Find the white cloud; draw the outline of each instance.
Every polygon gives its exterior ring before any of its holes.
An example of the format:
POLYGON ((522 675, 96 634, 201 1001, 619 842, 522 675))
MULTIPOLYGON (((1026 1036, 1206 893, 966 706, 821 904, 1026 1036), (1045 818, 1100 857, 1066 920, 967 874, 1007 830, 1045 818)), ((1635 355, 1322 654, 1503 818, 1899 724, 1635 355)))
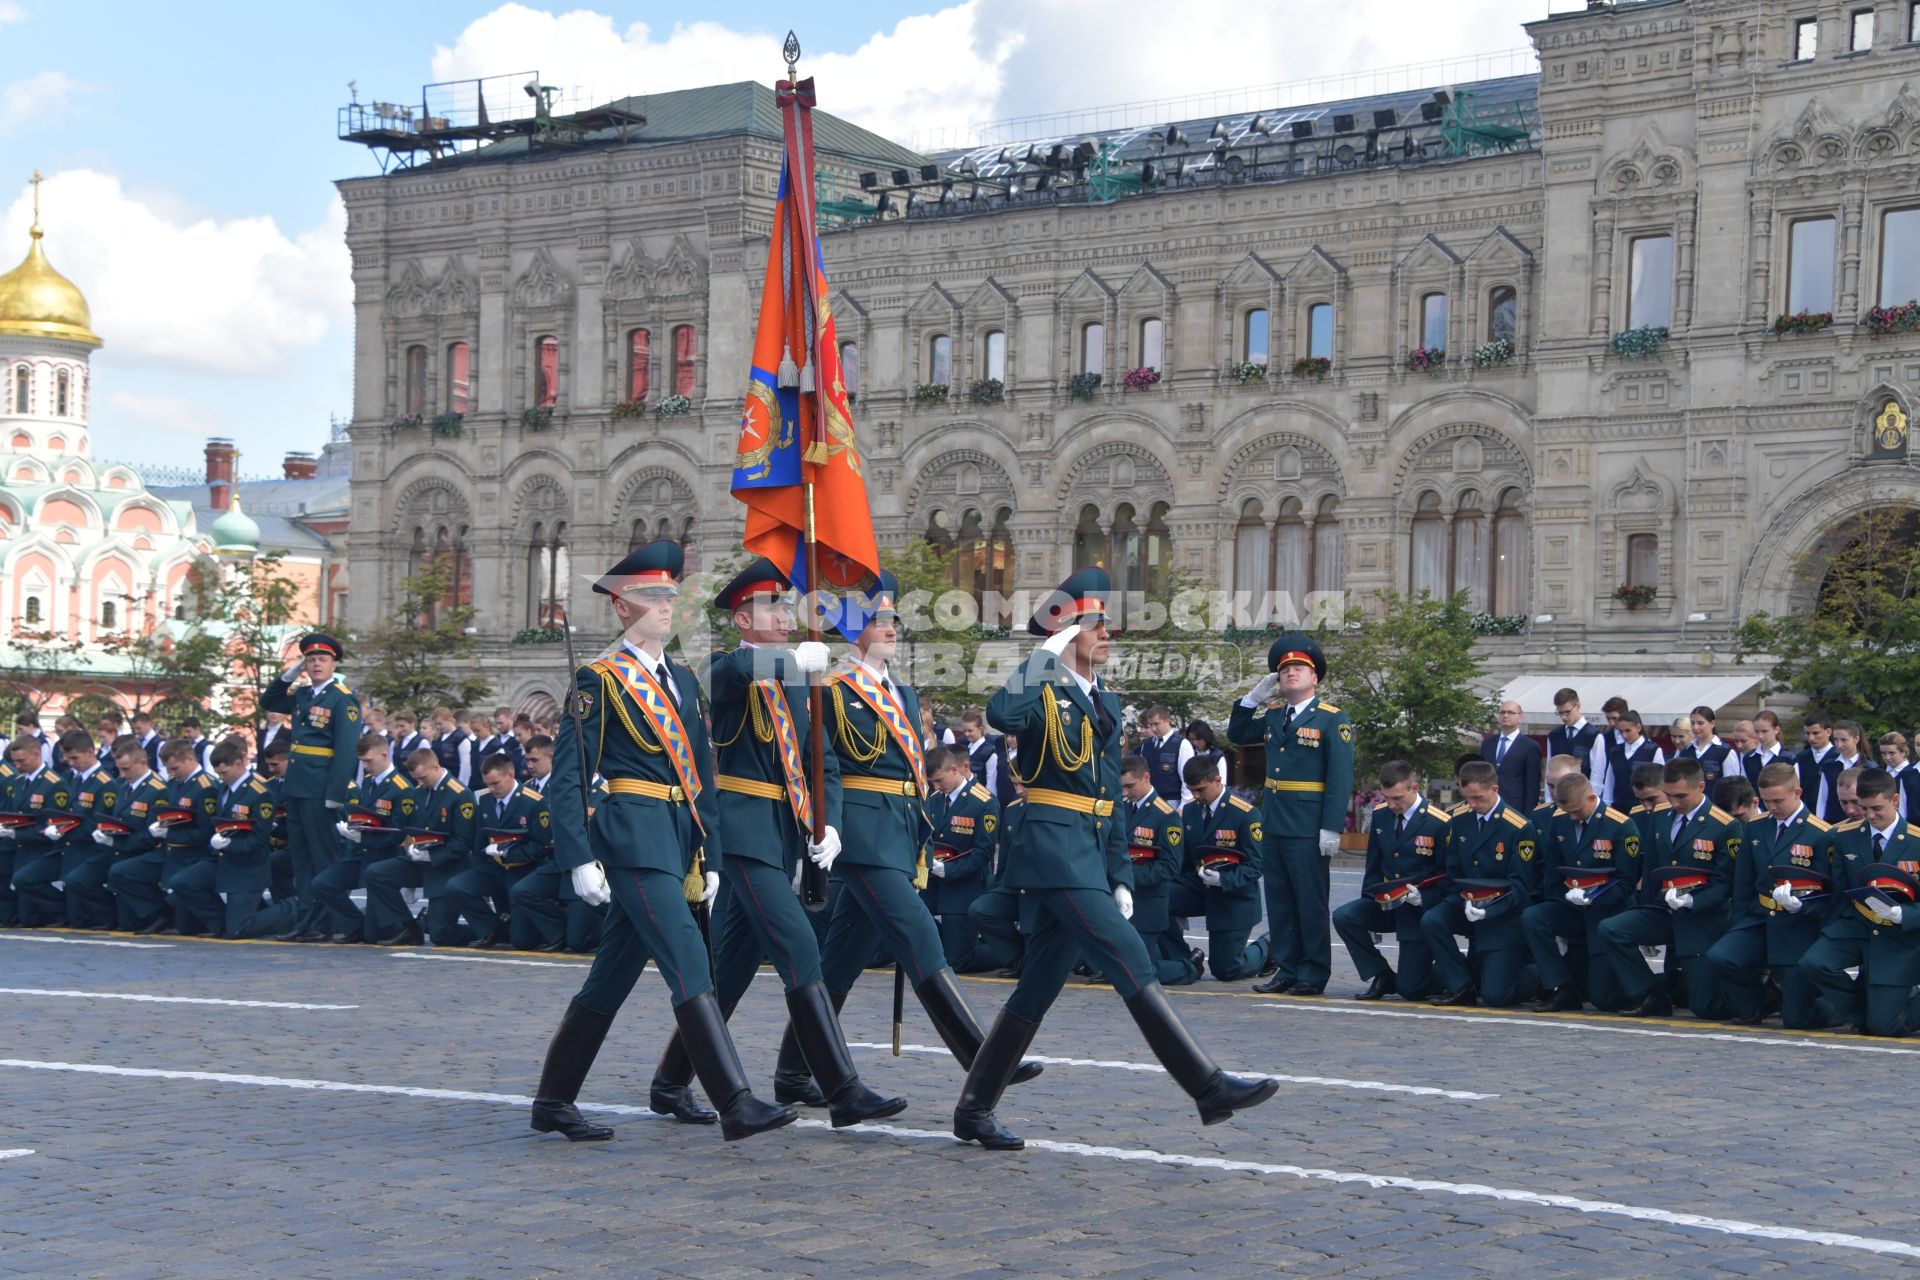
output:
POLYGON ((208 436, 230 434, 227 419, 216 411, 210 410, 206 402, 175 394, 116 391, 108 393, 106 406, 123 429, 130 427, 142 432, 157 431, 188 436, 198 440, 208 436))
POLYGON ((9 0, 0 0, 0 26, 21 22, 25 20, 27 15, 20 5, 9 0))
MULTIPOLYGON (((48 259, 86 293, 94 326, 116 361, 162 367, 170 371, 225 375, 257 375, 274 373, 323 340, 332 326, 350 323, 352 291, 343 204, 335 196, 323 224, 290 237, 268 216, 220 221, 171 217, 127 192, 113 175, 82 169, 54 173, 45 182, 41 198, 48 259)), ((12 254, 24 246, 31 217, 31 198, 24 190, 0 221, 0 253, 12 254)))
MULTIPOLYGON (((57 70, 48 70, 9 84, 0 90, 0 135, 10 134, 31 120, 44 121, 67 111, 80 96, 94 88, 57 70)), ((0 27, 9 20, 4 5, 0 5, 0 27)))

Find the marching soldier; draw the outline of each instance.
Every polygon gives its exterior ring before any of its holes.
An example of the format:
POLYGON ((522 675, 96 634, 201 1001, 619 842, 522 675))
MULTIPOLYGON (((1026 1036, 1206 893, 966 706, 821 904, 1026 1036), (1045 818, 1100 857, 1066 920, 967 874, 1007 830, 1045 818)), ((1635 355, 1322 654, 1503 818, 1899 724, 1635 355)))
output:
POLYGON ((292 918, 277 940, 320 940, 329 936, 328 913, 312 894, 312 879, 338 859, 339 841, 333 827, 335 812, 344 808, 346 789, 354 774, 356 749, 361 730, 358 700, 336 674, 336 665, 345 659, 344 647, 333 637, 316 631, 299 640, 302 661, 278 676, 258 699, 261 710, 291 714, 293 729, 288 770, 280 793, 287 817, 295 906, 292 918))
POLYGON ((1834 836, 1832 827, 1806 809, 1794 765, 1782 761, 1763 766, 1758 776, 1758 791, 1768 816, 1748 825, 1750 855, 1736 862, 1732 900, 1732 921, 1726 933, 1708 950, 1707 959, 1716 971, 1734 1022, 1754 1026, 1765 1016, 1763 983, 1770 969, 1780 976, 1780 1011, 1784 1027, 1791 1029, 1821 1029, 1827 1024, 1815 1005, 1818 993, 1798 964, 1834 912, 1834 836))
POLYGON ((1644 873, 1641 903, 1603 922, 1598 932, 1635 1017, 1664 1017, 1673 1013, 1673 1001, 1652 973, 1640 951, 1641 946, 1669 945, 1670 968, 1677 966, 1687 992, 1687 1003, 1698 1018, 1716 1017, 1721 1003, 1712 967, 1704 957, 1726 928, 1734 868, 1744 835, 1735 818, 1707 803, 1703 766, 1696 758, 1677 758, 1664 767, 1664 789, 1670 808, 1656 817, 1651 860, 1644 873))
POLYGON ((1241 745, 1264 744, 1266 756, 1262 873, 1274 975, 1253 989, 1266 994, 1319 995, 1330 976, 1329 891, 1330 859, 1337 853, 1352 792, 1354 760, 1351 724, 1338 707, 1318 697, 1318 685, 1326 678, 1326 661, 1318 644, 1305 635, 1291 632, 1275 641, 1268 653, 1269 672, 1231 711, 1228 740, 1241 745))
POLYGON ((224 924, 220 935, 230 938, 250 937, 258 928, 256 922, 270 878, 270 838, 275 812, 267 785, 249 771, 244 743, 230 739, 215 746, 210 756, 219 785, 217 811, 208 845, 213 856, 184 869, 171 883, 172 897, 199 919, 224 924))
POLYGON ((1260 919, 1259 863, 1262 835, 1260 814, 1250 802, 1227 793, 1211 760, 1190 761, 1185 782, 1193 798, 1182 813, 1187 862, 1202 891, 1208 930, 1207 964, 1216 980, 1229 981, 1258 976, 1268 959, 1272 938, 1266 934, 1249 945, 1247 938, 1260 919))
POLYGON ((1920 828, 1899 818, 1899 784, 1888 772, 1865 770, 1856 783, 1856 797, 1864 817, 1835 826, 1837 885, 1847 899, 1836 905, 1818 940, 1809 945, 1797 967, 1848 1025, 1872 1035, 1905 1036, 1920 1030, 1920 999, 1912 995, 1920 979, 1920 907, 1914 904, 1916 873, 1920 873, 1920 828))
POLYGON ((343 856, 313 879, 313 894, 329 911, 333 930, 331 940, 343 942, 374 942, 377 937, 367 926, 363 912, 351 900, 351 890, 366 887, 369 867, 394 855, 404 837, 404 829, 415 825, 414 783, 392 762, 388 739, 372 732, 361 736, 356 749, 361 773, 350 808, 334 828, 343 842, 343 856))
MULTIPOLYGON (((793 1034, 837 1128, 897 1114, 907 1106, 905 1098, 885 1098, 864 1086, 854 1066, 823 976, 818 935, 793 889, 803 856, 829 872, 843 849, 840 835, 842 795, 838 757, 830 742, 824 753, 823 794, 813 795, 803 760, 809 729, 807 676, 826 670, 826 645, 812 641, 781 649, 793 627, 791 583, 771 562, 761 558, 748 565, 717 595, 716 604, 731 613, 743 643, 738 649, 710 656, 703 676, 709 690, 717 776, 719 835, 727 893, 719 898, 711 928, 718 1008, 727 1018, 752 982, 763 955, 771 959, 783 980, 793 1034), (818 843, 810 836, 815 804, 825 806, 824 834, 818 843)), ((678 1036, 663 1056, 655 1081, 672 1085, 684 1074, 678 1036)), ((796 1064, 789 1051, 789 1080, 796 1064)))
MULTIPOLYGON (((544 797, 552 817, 555 854, 583 903, 609 906, 602 942, 582 989, 571 1000, 547 1051, 530 1120, 535 1131, 561 1133, 571 1141, 605 1140, 613 1130, 585 1121, 574 1103, 616 1014, 650 959, 658 964, 674 1007, 679 1043, 719 1113, 723 1138, 736 1141, 795 1121, 794 1110, 761 1102, 751 1092, 712 987, 706 947, 687 900, 687 881, 704 857, 720 858, 712 755, 694 677, 665 655, 684 560, 680 546, 660 540, 637 549, 594 583, 594 592, 608 596, 624 635, 605 656, 576 670, 544 797), (588 791, 597 772, 607 778, 609 791, 587 822, 588 791)), ((715 1120, 684 1088, 675 1099, 651 1098, 652 1108, 693 1124, 715 1120)), ((718 877, 701 872, 702 895, 710 897, 718 877)))
POLYGON ((1185 852, 1185 833, 1178 808, 1158 790, 1153 762, 1144 756, 1130 755, 1122 759, 1121 780, 1128 853, 1134 880, 1134 910, 1130 921, 1153 959, 1158 980, 1165 986, 1190 984, 1199 978, 1204 957, 1197 949, 1187 946, 1183 932, 1169 914, 1169 888, 1182 869, 1185 852))
POLYGON ((1578 1011, 1589 999, 1598 1009, 1614 1011, 1622 1007, 1623 997, 1598 933, 1602 922, 1632 906, 1640 879, 1642 840, 1630 816, 1602 804, 1590 780, 1576 771, 1563 776, 1555 786, 1556 812, 1549 825, 1541 877, 1540 900, 1525 910, 1521 924, 1542 990, 1536 1012, 1578 1011), (1563 958, 1559 944, 1563 938, 1569 946, 1563 958))
POLYGON ((1115 817, 1121 747, 1120 702, 1097 682, 1097 669, 1109 655, 1104 601, 1112 588, 1107 573, 1096 566, 1070 576, 1028 624, 1045 641, 989 702, 988 717, 996 727, 1018 739, 1017 759, 1029 809, 1009 857, 1008 883, 1022 891, 1022 920, 1031 922, 1021 977, 975 1059, 954 1112, 954 1136, 997 1150, 1019 1150, 1025 1143, 1000 1125, 993 1112, 1050 1007, 1082 952, 1110 979, 1168 1074, 1196 1101, 1203 1123, 1217 1123, 1272 1096, 1276 1081, 1232 1077, 1217 1067, 1176 1016, 1141 940, 1126 919, 1133 907, 1125 828, 1115 817))
POLYGON ((1426 802, 1420 779, 1411 763, 1391 760, 1381 767, 1377 782, 1384 799, 1372 812, 1361 896, 1335 910, 1332 923, 1367 985, 1354 999, 1372 1001, 1396 994, 1409 1001, 1423 1000, 1432 993, 1433 973, 1432 955, 1420 926, 1426 890, 1435 890, 1444 877, 1449 817, 1426 802), (1399 967, 1397 971, 1386 962, 1372 936, 1393 932, 1399 945, 1399 967))
MULTIPOLYGON (((927 908, 937 917, 946 966, 959 974, 982 968, 976 959, 976 932, 969 918, 970 908, 987 887, 998 843, 999 804, 986 786, 976 781, 961 749, 943 747, 928 755, 927 764, 933 786, 925 805, 926 818, 931 825, 928 861, 927 908)), ((842 758, 843 786, 848 763, 842 758)))
POLYGON ((1465 806, 1448 824, 1446 869, 1451 881, 1446 895, 1424 912, 1421 930, 1433 957, 1439 991, 1429 1000, 1433 1004, 1471 1006, 1479 1000, 1500 1008, 1528 998, 1536 982, 1521 924, 1525 909, 1532 903, 1538 884, 1538 833, 1532 822, 1500 799, 1496 766, 1484 760, 1462 763, 1458 773, 1465 806), (1456 944, 1455 935, 1468 936, 1481 970, 1477 985, 1456 944))

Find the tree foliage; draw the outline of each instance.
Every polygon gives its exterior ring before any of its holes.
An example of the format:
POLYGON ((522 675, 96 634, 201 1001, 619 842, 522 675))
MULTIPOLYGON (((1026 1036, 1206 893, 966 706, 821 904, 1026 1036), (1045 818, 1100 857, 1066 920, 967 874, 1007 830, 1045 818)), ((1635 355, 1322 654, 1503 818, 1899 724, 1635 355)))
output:
POLYGON ((88 676, 85 643, 49 629, 16 626, 12 635, 11 657, 5 669, 0 671, 0 690, 9 700, 16 700, 38 713, 58 694, 70 691, 88 676))
POLYGON ((1794 570, 1801 593, 1818 602, 1810 612, 1776 616, 1765 613, 1751 614, 1738 631, 1738 660, 1766 661, 1773 690, 1800 694, 1832 718, 1858 720, 1873 737, 1889 730, 1910 731, 1916 707, 1920 707, 1920 541, 1920 512, 1882 508, 1848 523, 1830 545, 1805 555, 1794 570))
POLYGON ((1386 594, 1378 617, 1367 617, 1357 608, 1348 611, 1345 629, 1319 634, 1329 662, 1328 696, 1347 714, 1354 726, 1357 781, 1364 789, 1381 764, 1391 759, 1407 759, 1428 778, 1449 777, 1465 731, 1476 731, 1491 718, 1494 702, 1473 688, 1483 675, 1465 592, 1443 599, 1386 594))
POLYGON ((452 584, 451 566, 433 562, 401 583, 400 596, 391 615, 368 634, 357 637, 352 647, 355 665, 362 673, 356 682, 361 693, 379 706, 400 709, 428 708, 439 703, 461 708, 485 699, 492 686, 474 671, 473 659, 478 639, 469 632, 476 610, 469 604, 449 603, 452 584))
POLYGON ((953 584, 953 550, 937 547, 923 538, 909 537, 901 549, 882 551, 883 567, 894 573, 899 583, 902 614, 897 662, 925 705, 938 717, 950 719, 984 700, 973 680, 982 645, 1005 632, 996 624, 990 629, 969 615, 962 601, 966 594, 953 584))

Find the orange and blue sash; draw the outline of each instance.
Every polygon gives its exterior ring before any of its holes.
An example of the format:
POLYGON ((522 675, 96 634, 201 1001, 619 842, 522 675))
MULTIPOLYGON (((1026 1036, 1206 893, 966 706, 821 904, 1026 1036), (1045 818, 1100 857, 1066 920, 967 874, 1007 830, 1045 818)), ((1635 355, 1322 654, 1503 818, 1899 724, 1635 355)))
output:
POLYGON ((905 755, 920 793, 924 795, 927 789, 922 748, 899 703, 872 675, 864 665, 849 663, 828 676, 827 684, 843 683, 853 690, 873 711, 905 755))
MULTIPOLYGON (((675 705, 643 665, 630 653, 623 651, 609 654, 594 665, 614 678, 640 708, 663 747, 690 802, 697 798, 701 790, 700 778, 692 755, 690 739, 675 705)), ((697 809, 693 809, 696 825, 700 825, 697 809)))
POLYGON ((762 691, 775 728, 776 740, 781 756, 789 801, 798 823, 804 831, 812 831, 812 808, 799 747, 795 723, 787 702, 782 684, 773 678, 755 681, 762 691))

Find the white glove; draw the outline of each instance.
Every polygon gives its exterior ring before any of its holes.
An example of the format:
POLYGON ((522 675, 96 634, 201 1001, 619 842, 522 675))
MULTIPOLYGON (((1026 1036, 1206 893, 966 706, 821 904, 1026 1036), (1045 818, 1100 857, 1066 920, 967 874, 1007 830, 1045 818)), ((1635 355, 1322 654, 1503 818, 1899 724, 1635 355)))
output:
POLYGON ((281 674, 281 680, 290 684, 300 676, 304 667, 304 658, 294 663, 281 674))
POLYGON ((488 842, 483 849, 485 856, 498 860, 503 859, 505 855, 505 849, 496 842, 488 842))
POLYGON ((1904 908, 1901 904, 1889 902, 1883 899, 1877 899, 1868 904, 1871 910, 1878 916, 1892 924, 1897 925, 1902 924, 1904 916, 1904 908))
POLYGON ((1068 626, 1048 638, 1041 646, 1042 650, 1056 656, 1061 655, 1081 632, 1082 626, 1076 623, 1068 626))
POLYGON ((1117 908, 1124 919, 1131 919, 1134 911, 1134 903, 1132 891, 1126 885, 1118 885, 1113 888, 1112 895, 1117 908))
POLYGON ((817 674, 825 671, 829 663, 829 651, 824 643, 816 641, 804 641, 795 645, 791 651, 795 666, 804 674, 817 674))
POLYGON ((167 827, 163 824, 157 821, 149 825, 149 834, 156 840, 165 840, 167 832, 167 827))
POLYGON ((113 846, 113 837, 105 832, 97 829, 90 834, 93 842, 102 846, 110 848, 113 846))
POLYGON ((612 900, 611 888, 602 865, 596 861, 573 868, 571 874, 572 886, 579 899, 591 906, 601 906, 612 900))
POLYGON ((1691 893, 1682 893, 1670 887, 1664 894, 1665 901, 1671 910, 1677 910, 1690 909, 1693 905, 1694 899, 1691 893))
POLYGON ((344 808, 344 802, 339 800, 328 800, 323 803, 325 808, 331 810, 337 810, 344 808))
POLYGON ((1218 868, 1208 867, 1199 870, 1198 877, 1202 883, 1214 888, 1219 888, 1222 884, 1222 877, 1218 868))
POLYGON ((717 872, 707 871, 704 877, 704 891, 701 898, 703 904, 711 903, 717 895, 720 885, 720 877, 717 872))
POLYGON ((1804 904, 1793 892, 1789 885, 1783 883, 1775 885, 1771 895, 1777 906, 1781 909, 1791 913, 1800 911, 1804 909, 1804 904))
POLYGON ((1584 908, 1590 905, 1590 901, 1585 891, 1578 888, 1569 888, 1564 895, 1565 900, 1570 904, 1579 908, 1584 908))
POLYGON ((342 821, 335 824, 335 829, 341 837, 351 843, 357 844, 362 841, 362 834, 358 829, 348 822, 342 821))
POLYGON ((403 843, 403 851, 408 859, 417 863, 428 863, 431 859, 430 853, 425 849, 418 846, 413 841, 409 840, 403 843))
POLYGON ((1258 681, 1246 697, 1247 701, 1256 706, 1263 705, 1273 699, 1278 690, 1280 681, 1278 673, 1269 673, 1258 681))
POLYGON ((230 846, 231 838, 222 833, 217 833, 209 839, 209 847, 216 852, 222 852, 230 846))
POLYGON ((944 878, 946 874, 946 863, 938 858, 930 858, 928 864, 929 874, 935 877, 944 878))
POLYGON ((1425 904, 1423 896, 1418 886, 1409 886, 1401 905, 1418 908, 1425 904))
POLYGON ((10 827, 0 827, 0 839, 13 840, 17 838, 17 831, 10 827))
POLYGON ((62 838, 61 834, 53 824, 49 823, 40 833, 43 839, 49 842, 57 842, 62 838))
POLYGON ((1330 858, 1339 852, 1340 846, 1340 834, 1333 831, 1321 830, 1319 834, 1319 852, 1321 856, 1330 858))
POLYGON ((823 871, 829 871, 841 851, 841 840, 835 827, 828 826, 824 828, 822 839, 817 842, 810 841, 808 845, 809 859, 823 871))
POLYGON ((1486 918, 1487 912, 1484 908, 1473 902, 1467 902, 1464 906, 1464 915, 1469 922, 1478 923, 1486 918))

